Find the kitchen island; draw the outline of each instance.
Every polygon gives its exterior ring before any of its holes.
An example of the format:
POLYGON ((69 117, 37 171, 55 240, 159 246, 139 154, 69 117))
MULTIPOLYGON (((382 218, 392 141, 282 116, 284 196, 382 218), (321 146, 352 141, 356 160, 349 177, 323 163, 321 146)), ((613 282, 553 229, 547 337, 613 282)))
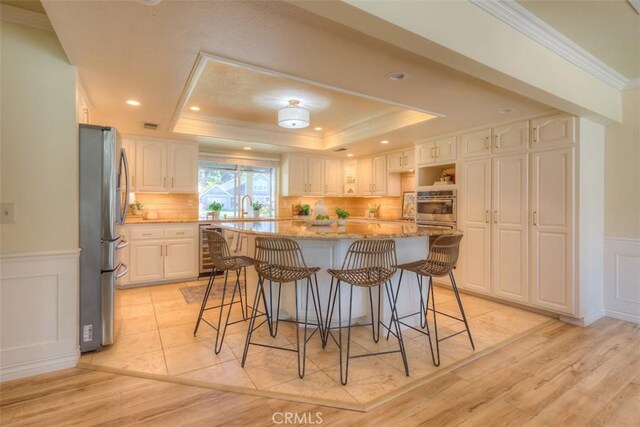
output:
MULTIPOLYGON (((358 239, 390 238, 396 242, 396 253, 399 264, 426 258, 430 236, 455 233, 454 230, 424 227, 419 227, 412 223, 392 223, 366 222, 359 220, 347 220, 345 226, 310 226, 300 220, 278 220, 272 221, 219 222, 215 225, 222 228, 230 244, 230 252, 254 256, 255 238, 259 236, 273 236, 290 238, 296 241, 300 246, 307 265, 322 268, 318 273, 318 280, 321 304, 325 314, 328 303, 330 282, 331 278, 326 271, 329 268, 340 268, 350 244, 358 239)), ((400 316, 419 310, 416 276, 410 273, 403 276, 403 284, 398 300, 398 311, 400 316)), ((370 321, 370 307, 368 295, 365 289, 354 288, 352 318, 355 323, 370 321)), ((295 306, 294 291, 293 286, 283 285, 279 318, 290 318, 295 306)), ((258 278, 254 269, 248 269, 248 285, 251 304, 258 278)), ((385 321, 390 317, 390 309, 387 303, 382 303, 381 314, 385 321)), ((304 286, 299 286, 299 301, 304 301, 304 286)), ((342 292, 343 304, 348 304, 348 292, 342 292)), ((399 275, 399 271, 392 280, 395 288, 399 275)))

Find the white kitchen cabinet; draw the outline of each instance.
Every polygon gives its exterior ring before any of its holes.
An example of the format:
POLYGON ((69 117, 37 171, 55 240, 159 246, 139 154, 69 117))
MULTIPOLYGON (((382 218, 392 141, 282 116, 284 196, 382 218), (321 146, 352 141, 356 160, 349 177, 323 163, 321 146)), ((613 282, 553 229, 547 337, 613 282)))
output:
POLYGON ((323 196, 325 188, 325 181, 324 159, 299 155, 289 155, 284 157, 282 169, 282 196, 323 196))
POLYGON ((523 121, 497 127, 492 129, 493 146, 491 151, 495 154, 502 154, 520 152, 526 152, 529 146, 529 136, 530 134, 528 121, 523 121))
POLYGON ((198 193, 198 146, 194 144, 178 143, 170 143, 168 147, 168 175, 169 179, 168 186, 168 191, 176 193, 198 193))
POLYGON ((573 313, 574 308, 573 233, 573 194, 574 148, 567 148, 548 151, 534 152, 531 156, 531 262, 532 303, 536 306, 558 312, 573 313))
POLYGON ((394 172, 407 172, 413 170, 415 167, 415 150, 413 147, 408 149, 399 151, 392 152, 387 154, 387 172, 391 173, 394 172))
POLYGON ((199 254, 198 228, 196 224, 172 224, 168 225, 132 225, 129 229, 129 256, 130 262, 129 283, 135 284, 194 278, 198 276, 199 254))
POLYGON ((198 243, 196 239, 184 238, 186 239, 171 239, 165 240, 164 267, 164 279, 173 279, 197 276, 197 264, 193 262, 198 256, 198 243))
POLYGON ((387 194, 387 161, 386 156, 377 156, 372 158, 372 174, 373 194, 376 195, 383 196, 387 194))
POLYGON ((325 196, 342 196, 343 169, 342 160, 336 159, 325 159, 324 163, 325 169, 324 175, 325 179, 325 190, 324 192, 325 196))
POLYGON ((373 191, 372 183, 373 165, 373 159, 371 158, 358 159, 357 170, 357 181, 358 195, 371 195, 373 191))
MULTIPOLYGON (((136 142, 135 138, 129 137, 122 137, 122 147, 125 151, 127 157, 129 169, 130 187, 130 191, 136 191, 136 142)), ((121 184, 122 188, 125 188, 125 184, 122 180, 121 184)), ((125 177, 123 173, 122 178, 124 180, 125 177)))
POLYGON ((462 279, 460 285, 463 288, 487 294, 491 293, 491 159, 484 159, 465 162, 462 166, 462 191, 459 227, 463 230, 464 236, 461 242, 461 261, 462 279))
POLYGON ((456 146, 457 136, 450 136, 452 137, 439 138, 422 142, 419 141, 417 146, 418 156, 418 164, 436 164, 454 162, 456 158, 456 146))
POLYGON ((136 185, 136 191, 143 192, 167 192, 167 143, 163 141, 141 139, 136 142, 136 172, 138 175, 136 185))
POLYGON ((528 157, 526 153, 494 158, 492 168, 493 181, 492 202, 493 207, 492 272, 492 291, 494 295, 519 302, 529 302, 528 253, 528 157))
POLYGON ((461 158, 467 159, 470 158, 476 158, 489 156, 491 153, 491 129, 484 129, 475 131, 463 134, 460 137, 460 152, 461 158))
POLYGON ((164 240, 145 240, 135 241, 130 242, 130 260, 131 264, 129 274, 131 283, 142 282, 152 282, 164 279, 164 240))
POLYGON ((387 174, 387 159, 384 155, 370 158, 358 159, 357 174, 358 194, 362 196, 373 196, 400 195, 400 180, 399 175, 395 176, 387 174))
POLYGON ((552 147, 556 147, 575 143, 577 134, 576 129, 576 117, 565 114, 560 114, 553 116, 531 120, 532 132, 532 149, 552 147))
POLYGON ((132 175, 132 184, 135 184, 135 192, 163 192, 186 193, 198 193, 198 145, 193 143, 180 143, 138 138, 135 142, 135 171, 132 175))

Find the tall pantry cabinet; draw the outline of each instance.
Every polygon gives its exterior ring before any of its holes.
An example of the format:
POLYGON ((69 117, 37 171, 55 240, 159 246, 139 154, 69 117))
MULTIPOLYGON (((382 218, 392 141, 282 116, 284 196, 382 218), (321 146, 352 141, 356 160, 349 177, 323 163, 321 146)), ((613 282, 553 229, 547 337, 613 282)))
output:
POLYGON ((584 321, 601 311, 602 274, 603 216, 603 126, 564 113, 512 125, 473 132, 461 138, 462 161, 459 165, 458 226, 464 233, 458 265, 458 283, 461 288, 532 306, 584 321), (501 145, 500 131, 504 134, 505 128, 513 129, 513 143, 501 145), (594 233, 584 228, 585 224, 596 228, 594 233))

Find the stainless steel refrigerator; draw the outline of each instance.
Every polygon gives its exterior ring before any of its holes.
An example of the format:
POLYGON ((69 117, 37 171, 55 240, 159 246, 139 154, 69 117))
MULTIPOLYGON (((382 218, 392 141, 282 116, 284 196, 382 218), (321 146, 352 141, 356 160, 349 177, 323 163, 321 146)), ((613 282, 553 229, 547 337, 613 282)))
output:
POLYGON ((109 127, 89 125, 79 125, 79 234, 81 251, 80 258, 80 346, 81 352, 96 350, 113 342, 114 326, 114 288, 116 279, 128 273, 128 267, 118 261, 118 251, 127 245, 116 232, 116 225, 125 223, 128 204, 129 184, 128 161, 116 129, 109 127))

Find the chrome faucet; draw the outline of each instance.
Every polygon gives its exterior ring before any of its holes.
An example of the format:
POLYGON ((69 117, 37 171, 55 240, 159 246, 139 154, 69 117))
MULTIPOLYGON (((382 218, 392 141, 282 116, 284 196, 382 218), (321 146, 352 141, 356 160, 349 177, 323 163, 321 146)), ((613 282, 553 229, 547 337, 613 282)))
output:
POLYGON ((247 213, 248 212, 244 210, 245 206, 244 202, 247 197, 249 200, 250 206, 254 205, 253 204, 253 201, 251 196, 247 194, 241 198, 241 218, 244 219, 244 218, 247 213))

